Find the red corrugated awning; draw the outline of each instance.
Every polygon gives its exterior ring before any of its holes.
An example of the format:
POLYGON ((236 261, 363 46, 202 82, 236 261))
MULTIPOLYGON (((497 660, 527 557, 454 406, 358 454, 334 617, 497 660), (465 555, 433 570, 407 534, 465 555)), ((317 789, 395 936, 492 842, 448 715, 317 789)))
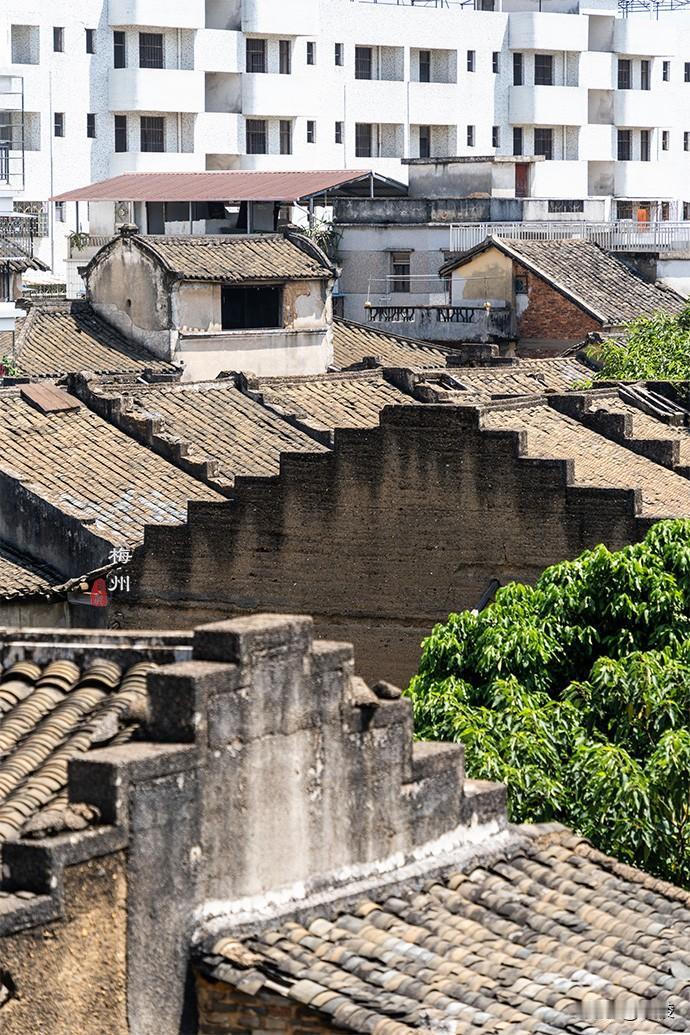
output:
MULTIPOLYGON (((297 202, 350 183, 367 178, 372 174, 367 170, 342 170, 284 171, 230 171, 151 173, 133 173, 118 176, 54 196, 52 201, 100 201, 167 202, 238 201, 297 202)), ((375 174, 375 181, 401 192, 406 191, 403 184, 375 174)))

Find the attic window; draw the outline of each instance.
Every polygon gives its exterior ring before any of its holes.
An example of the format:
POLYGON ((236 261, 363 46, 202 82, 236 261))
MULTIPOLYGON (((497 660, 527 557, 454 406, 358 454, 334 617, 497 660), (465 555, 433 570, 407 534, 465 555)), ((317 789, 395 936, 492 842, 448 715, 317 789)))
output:
POLYGON ((282 288, 278 286, 261 286, 259 287, 222 287, 221 307, 222 311, 222 330, 272 328, 282 327, 282 288))

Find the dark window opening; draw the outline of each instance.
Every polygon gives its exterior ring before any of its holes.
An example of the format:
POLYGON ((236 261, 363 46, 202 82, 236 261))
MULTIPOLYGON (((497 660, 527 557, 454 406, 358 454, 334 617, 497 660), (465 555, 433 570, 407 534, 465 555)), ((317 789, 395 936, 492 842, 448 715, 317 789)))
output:
POLYGON ((419 126, 419 158, 429 158, 431 155, 431 130, 430 126, 419 126))
POLYGON ((60 27, 53 27, 53 48, 54 52, 64 52, 64 28, 60 27))
POLYGON ((373 65, 372 48, 356 46, 355 51, 355 78, 363 80, 371 80, 373 65))
POLYGON ((684 62, 684 83, 690 83, 690 62, 684 62))
POLYGON ((553 55, 536 54, 534 68, 534 81, 535 85, 546 85, 550 86, 554 84, 553 61, 553 55))
POLYGON ((113 35, 113 55, 115 68, 122 68, 126 67, 126 36, 124 31, 115 31, 113 35))
POLYGON ((312 66, 316 64, 316 44, 312 41, 308 41, 306 45, 306 61, 307 65, 312 65, 312 66))
POLYGON ((243 329, 278 328, 282 326, 282 291, 281 286, 239 287, 222 287, 221 308, 222 329, 227 330, 243 329))
POLYGON ((619 59, 618 64, 617 87, 620 90, 627 90, 631 89, 632 84, 631 61, 628 59, 619 59))
POLYGON ((431 82, 431 50, 419 50, 419 81, 425 83, 431 82))
POLYGON ((247 73, 266 73, 267 69, 266 62, 266 41, 263 39, 252 39, 250 38, 246 40, 246 69, 247 73))
POLYGON ((523 127, 513 127, 513 156, 521 156, 524 154, 523 145, 523 127))
POLYGON ((335 144, 343 144, 343 121, 335 121, 335 144))
POLYGON ((128 150, 127 129, 127 117, 124 115, 114 115, 115 141, 115 152, 125 152, 128 150))
POLYGON ((684 221, 690 221, 690 202, 683 202, 683 215, 682 217, 684 221))
POLYGON ((476 52, 473 50, 467 50, 467 72, 475 72, 476 56, 476 52))
POLYGON ((95 29, 86 28, 85 31, 85 39, 86 53, 91 54, 95 53, 95 29))
POLYGON ((534 148, 535 156, 542 156, 547 160, 553 160, 553 132, 551 128, 545 128, 537 127, 534 131, 534 148))
POLYGON ((247 154, 267 154, 267 135, 266 122, 262 120, 248 119, 246 123, 246 150, 247 154))
POLYGON ((662 81, 666 82, 670 82, 670 61, 666 60, 662 64, 662 81))
POLYGON ((500 148, 500 126, 492 126, 492 148, 500 148))
POLYGON ((54 112, 54 137, 64 137, 65 125, 65 118, 64 113, 58 112, 54 112))
POLYGON ((630 161, 632 149, 632 135, 630 130, 618 130, 617 137, 617 161, 630 161))
POLYGON ((164 69, 163 35, 156 33, 139 33, 139 68, 164 69))
POLYGON ((670 149, 670 134, 668 130, 662 130, 662 139, 661 144, 662 150, 666 151, 670 149))
POLYGON ((650 130, 641 130, 640 137, 640 160, 646 162, 650 161, 650 130))
POLYGON ((290 120, 280 120, 280 153, 287 155, 292 154, 292 124, 290 120))
POLYGON ((291 74, 292 68, 292 45, 290 40, 279 40, 279 74, 291 74))
POLYGON ((524 85, 524 70, 523 53, 513 53, 513 85, 524 85))
POLYGON ((313 145, 316 141, 316 122, 313 120, 307 120, 306 129, 306 142, 313 145))
POLYGON ((140 125, 140 148, 141 152, 165 152, 165 121, 163 117, 159 116, 141 116, 140 125))
POLYGON ((495 52, 495 50, 492 54, 492 72, 495 74, 499 74, 500 70, 500 52, 495 52))
POLYGON ((647 91, 651 89, 650 60, 641 60, 641 89, 647 91))
POLYGON ((392 293, 410 293, 411 287, 411 282, 410 278, 411 270, 411 254, 409 251, 391 252, 391 285, 390 289, 392 293))
POLYGON ((467 147, 473 147, 475 143, 475 129, 474 125, 467 125, 467 147))
POLYGON ((683 136, 684 142, 684 151, 690 151, 690 131, 685 131, 683 136))
POLYGON ((335 49, 335 66, 343 66, 344 62, 343 45, 342 43, 335 43, 334 47, 335 49))
POLYGON ((355 151, 356 157, 372 157, 372 124, 356 124, 355 129, 355 151))
POLYGON ((96 118, 95 113, 87 113, 87 138, 96 138, 96 118))

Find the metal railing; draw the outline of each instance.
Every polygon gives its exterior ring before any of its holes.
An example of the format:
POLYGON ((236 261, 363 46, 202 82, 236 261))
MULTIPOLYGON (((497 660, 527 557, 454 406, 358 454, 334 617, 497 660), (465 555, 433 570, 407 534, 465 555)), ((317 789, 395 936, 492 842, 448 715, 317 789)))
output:
POLYGON ((564 238, 580 238, 591 241, 608 251, 650 251, 690 250, 690 222, 654 222, 642 223, 633 220, 612 222, 566 221, 491 222, 450 224, 450 250, 454 252, 464 252, 480 244, 490 235, 521 240, 552 240, 564 238))
POLYGON ((15 213, 0 215, 0 239, 3 243, 3 258, 32 258, 34 253, 34 238, 36 234, 36 217, 15 213))

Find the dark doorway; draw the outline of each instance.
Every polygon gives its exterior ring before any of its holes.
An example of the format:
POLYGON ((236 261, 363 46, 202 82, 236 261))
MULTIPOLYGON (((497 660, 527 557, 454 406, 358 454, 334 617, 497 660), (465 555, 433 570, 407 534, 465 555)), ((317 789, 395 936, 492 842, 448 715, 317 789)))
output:
POLYGON ((282 326, 281 312, 282 290, 280 286, 242 287, 222 287, 222 329, 278 328, 282 326))
POLYGON ((522 198, 529 196, 529 163, 516 163, 515 168, 515 197, 522 198))
POLYGON ((154 235, 163 235, 165 230, 164 203, 160 202, 146 202, 146 208, 147 224, 146 233, 154 235))

